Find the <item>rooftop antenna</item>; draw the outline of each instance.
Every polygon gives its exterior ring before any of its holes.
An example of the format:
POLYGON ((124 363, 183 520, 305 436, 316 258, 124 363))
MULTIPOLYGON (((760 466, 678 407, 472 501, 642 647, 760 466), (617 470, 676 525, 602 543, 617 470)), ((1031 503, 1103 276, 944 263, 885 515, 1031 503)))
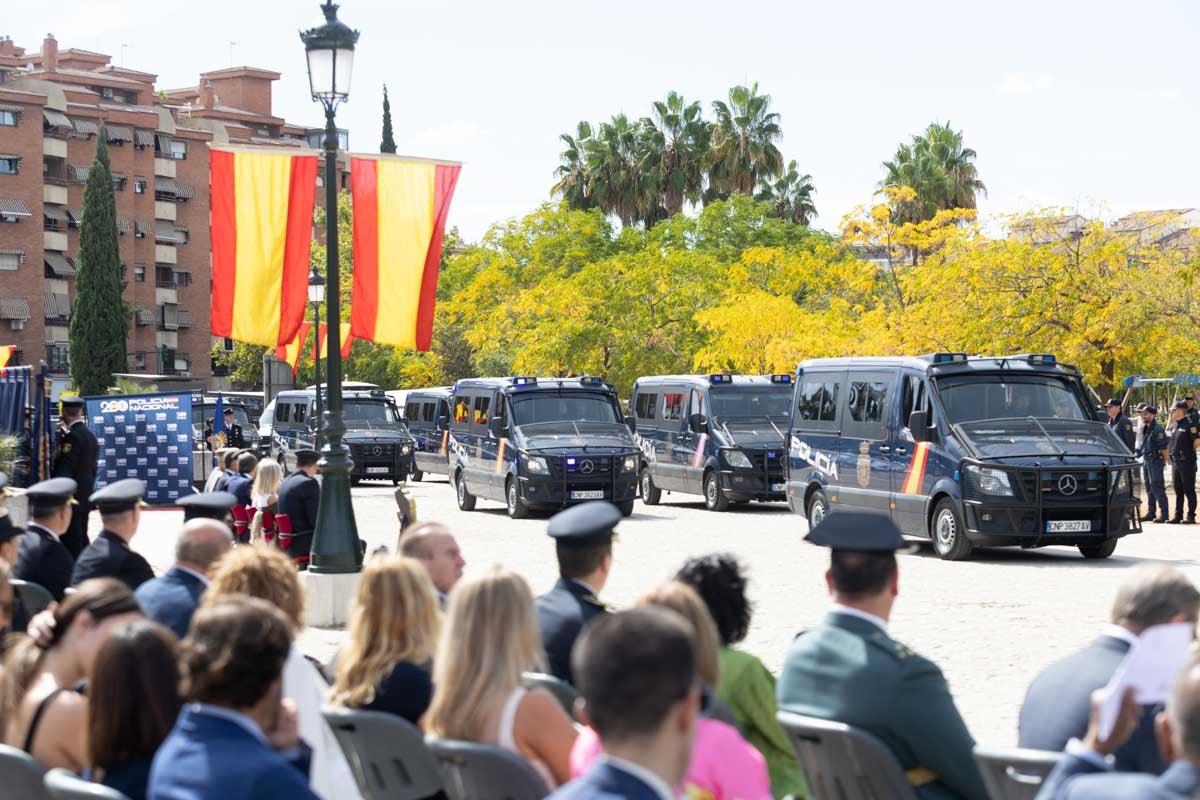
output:
POLYGON ((232 68, 234 64, 234 48, 238 46, 238 42, 234 41, 228 41, 229 49, 229 67, 232 68))
POLYGON ((125 43, 120 44, 121 52, 121 67, 126 67, 126 52, 129 45, 125 43))

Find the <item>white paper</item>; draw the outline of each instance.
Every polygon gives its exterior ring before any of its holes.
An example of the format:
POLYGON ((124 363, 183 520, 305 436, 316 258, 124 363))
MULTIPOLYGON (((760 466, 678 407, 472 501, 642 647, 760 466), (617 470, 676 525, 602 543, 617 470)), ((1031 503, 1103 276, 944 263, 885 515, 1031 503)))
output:
POLYGON ((1141 706, 1165 703, 1177 676, 1186 663, 1195 633, 1195 627, 1190 621, 1157 625, 1147 628, 1133 644, 1104 690, 1098 716, 1100 738, 1108 739, 1119 716, 1123 696, 1129 688, 1134 690, 1136 702, 1141 706))

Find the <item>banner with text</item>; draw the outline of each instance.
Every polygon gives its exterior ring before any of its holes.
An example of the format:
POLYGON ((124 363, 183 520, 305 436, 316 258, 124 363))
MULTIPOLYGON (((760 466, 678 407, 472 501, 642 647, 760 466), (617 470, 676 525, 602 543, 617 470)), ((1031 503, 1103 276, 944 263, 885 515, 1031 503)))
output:
POLYGON ((193 492, 192 477, 192 397, 190 393, 160 393, 156 394, 86 397, 88 425, 98 439, 98 459, 95 489, 125 478, 139 478, 147 483, 145 502, 153 504, 167 504, 193 492))

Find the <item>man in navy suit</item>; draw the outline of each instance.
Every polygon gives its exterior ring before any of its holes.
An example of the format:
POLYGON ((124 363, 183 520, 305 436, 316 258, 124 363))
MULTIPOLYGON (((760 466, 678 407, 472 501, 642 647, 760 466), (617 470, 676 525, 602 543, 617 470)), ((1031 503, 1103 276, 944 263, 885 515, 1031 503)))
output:
MULTIPOLYGON (((1019 714, 1019 747, 1061 752, 1071 738, 1081 738, 1087 729, 1092 692, 1107 685, 1139 634, 1152 625, 1184 621, 1195 624, 1200 613, 1200 593, 1181 571, 1165 566, 1146 566, 1133 571, 1118 590, 1109 623, 1095 640, 1081 650, 1047 666, 1031 683, 1019 714)), ((1166 766, 1155 739, 1154 719, 1160 707, 1148 706, 1142 709, 1142 719, 1136 731, 1114 755, 1116 767, 1122 771, 1160 774, 1166 766)))
POLYGON ((551 800, 670 800, 675 796, 672 788, 684 779, 689 764, 700 703, 691 628, 681 617, 665 609, 648 607, 602 616, 585 630, 573 652, 572 663, 582 701, 581 719, 597 732, 605 753, 582 775, 550 795, 551 800))
POLYGON ((177 541, 175 563, 166 573, 143 584, 135 592, 135 596, 147 617, 171 630, 180 640, 185 636, 204 590, 209 582, 209 575, 216 562, 232 548, 232 533, 224 523, 212 519, 198 518, 186 522, 177 541))
POLYGON ((1124 772, 1109 772, 1108 760, 1141 724, 1142 711, 1133 698, 1132 690, 1127 694, 1117 721, 1107 739, 1100 736, 1095 702, 1084 741, 1074 739, 1068 744, 1065 755, 1044 782, 1036 800, 1179 800, 1196 797, 1200 791, 1200 661, 1193 657, 1177 678, 1165 711, 1157 714, 1156 733, 1165 760, 1169 765, 1161 776, 1124 772))
POLYGON ((298 755, 301 748, 295 706, 282 698, 282 672, 292 641, 292 631, 281 611, 262 600, 243 597, 196 611, 190 635, 182 644, 183 690, 186 703, 177 722, 153 758, 147 793, 148 800, 316 800, 316 795, 309 789, 305 765, 290 763, 285 756, 298 755))
POLYGON ((540 632, 549 670, 558 679, 572 684, 571 659, 572 647, 585 626, 595 618, 608 612, 598 596, 606 584, 612 563, 612 539, 615 527, 622 517, 616 506, 604 501, 593 501, 569 508, 552 516, 546 533, 555 540, 560 578, 550 592, 537 599, 536 608, 540 632))
POLYGON ((227 482, 225 490, 234 495, 237 499, 238 503, 244 506, 252 505, 252 487, 257 465, 257 459, 252 453, 244 452, 238 456, 237 462, 238 474, 227 482))
POLYGON ((295 451, 297 471, 289 475, 283 482, 278 492, 277 510, 279 514, 288 516, 293 537, 284 549, 291 558, 308 554, 311 549, 312 536, 315 529, 320 499, 320 485, 316 478, 319 456, 315 450, 302 449, 295 451))

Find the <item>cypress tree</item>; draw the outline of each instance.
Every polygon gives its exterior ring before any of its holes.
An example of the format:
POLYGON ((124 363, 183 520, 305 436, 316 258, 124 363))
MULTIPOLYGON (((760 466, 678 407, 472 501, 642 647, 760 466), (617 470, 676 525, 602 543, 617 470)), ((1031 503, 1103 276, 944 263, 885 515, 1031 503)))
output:
POLYGON ((386 85, 383 86, 383 120, 382 139, 379 152, 392 154, 396 154, 396 146, 393 135, 390 106, 386 85))
POLYGON ((126 371, 126 337, 129 321, 122 295, 114 190, 110 171, 105 127, 101 125, 98 132, 95 157, 89 170, 84 193, 75 293, 70 321, 69 338, 71 373, 75 391, 85 395, 103 394, 112 384, 114 373, 126 371))

